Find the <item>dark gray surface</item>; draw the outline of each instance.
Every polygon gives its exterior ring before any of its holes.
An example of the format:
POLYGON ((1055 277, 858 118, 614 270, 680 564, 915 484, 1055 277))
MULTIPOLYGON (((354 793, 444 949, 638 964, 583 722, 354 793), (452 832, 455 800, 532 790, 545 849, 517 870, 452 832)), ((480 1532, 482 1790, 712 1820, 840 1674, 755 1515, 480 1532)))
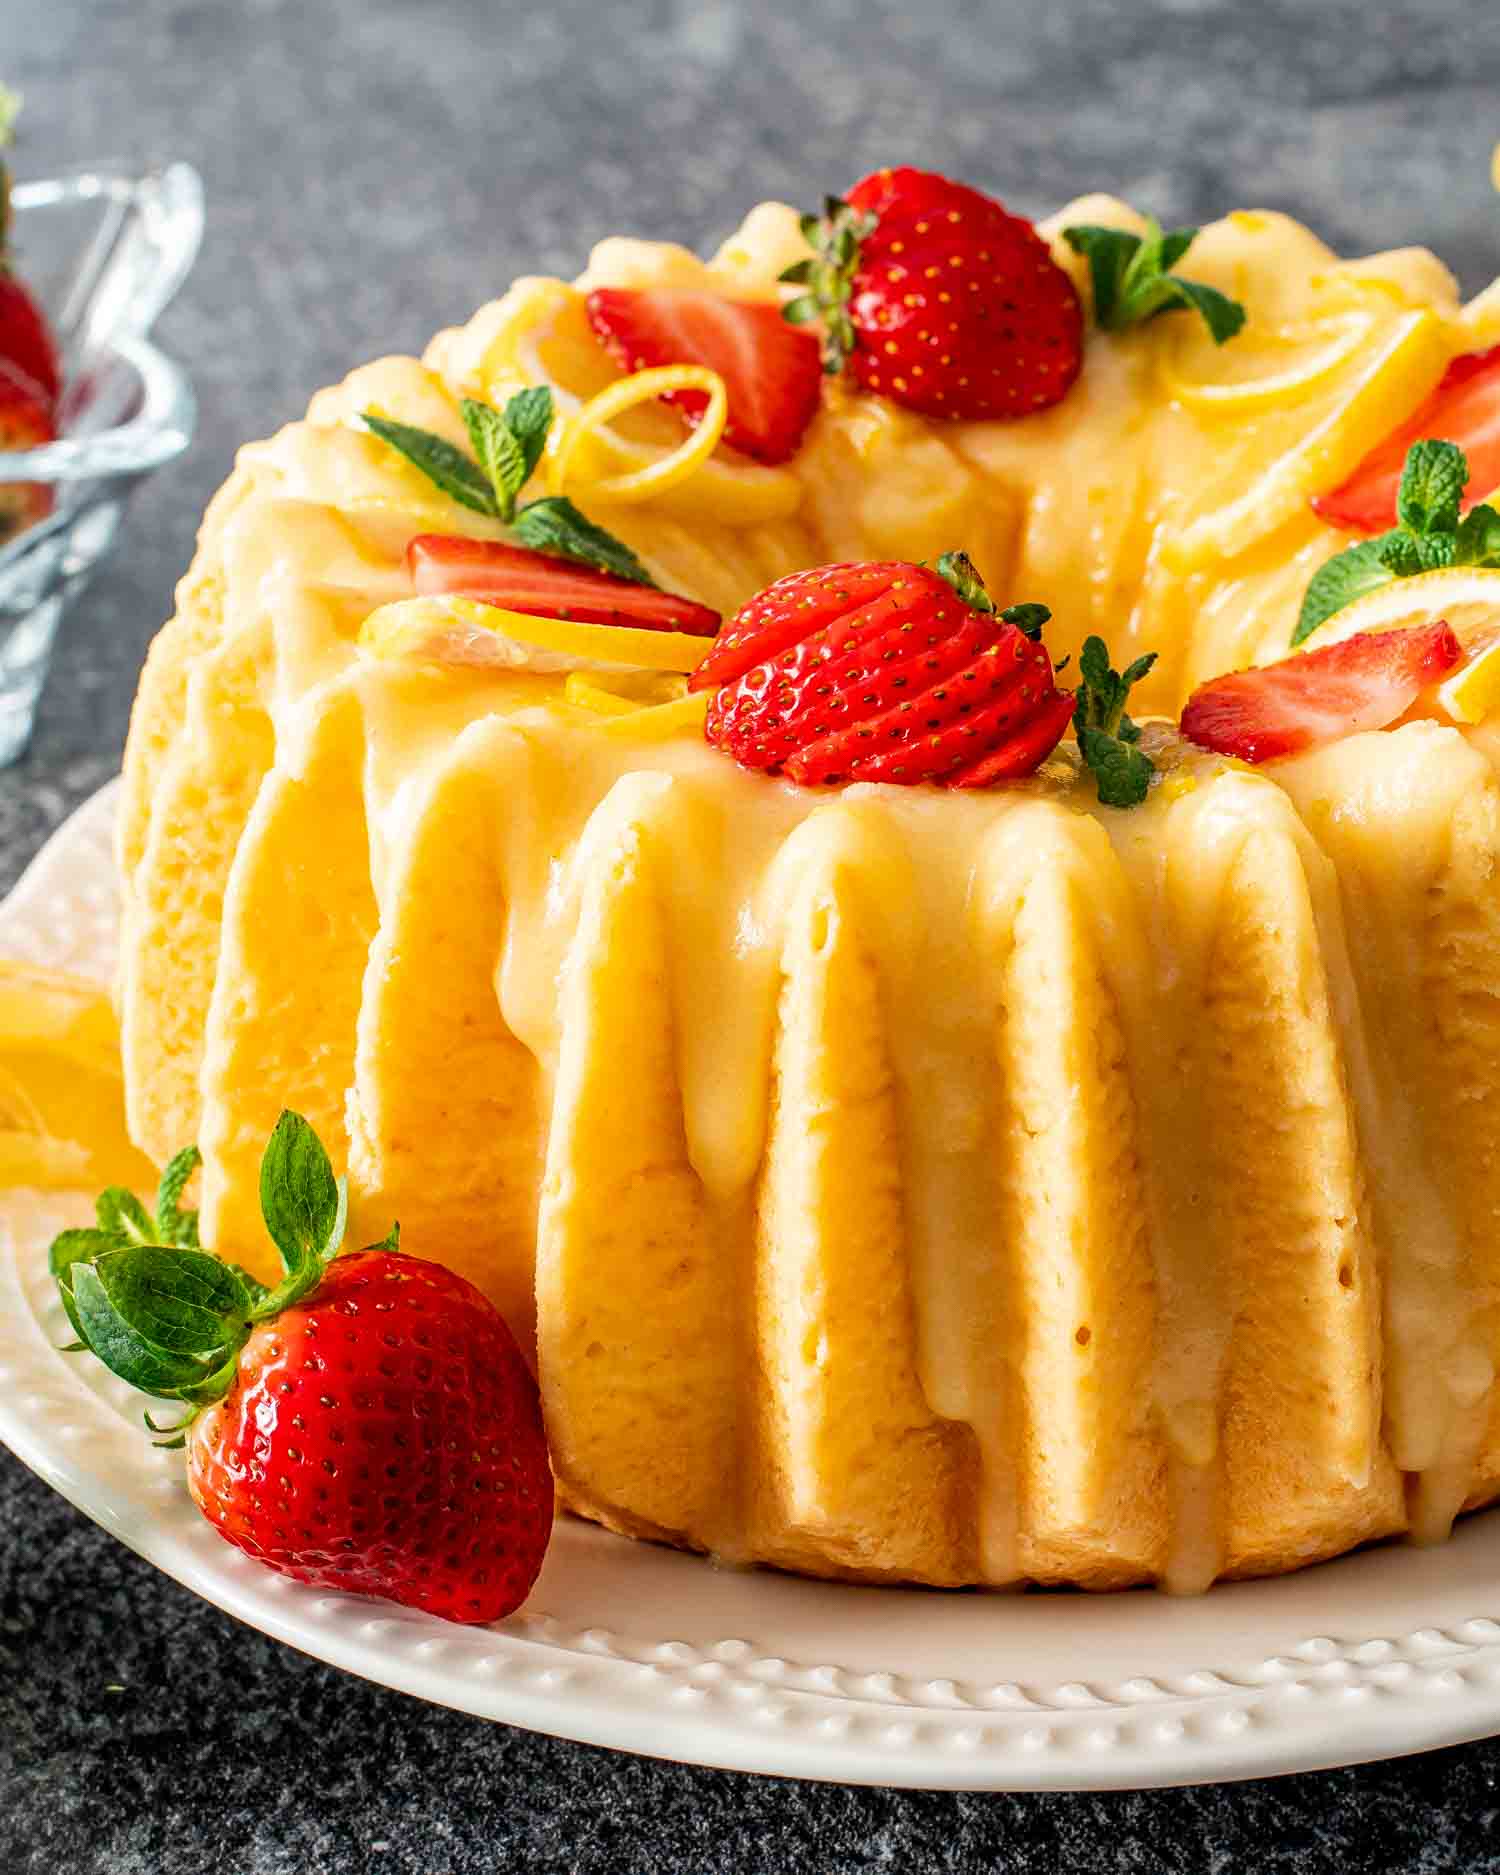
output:
MULTIPOLYGON (((523 270, 572 270, 600 234, 625 230, 701 243, 766 194, 809 202, 882 160, 942 166, 1037 212, 1084 188, 1106 187, 1181 220, 1251 203, 1294 209, 1350 250, 1426 240, 1477 287, 1500 262, 1500 206, 1487 183, 1490 140, 1499 133, 1500 27, 1492 4, 1026 0, 737 8, 717 0, 611 6, 561 0, 533 7, 310 0, 0 0, 0 75, 27 92, 22 174, 105 155, 193 159, 207 181, 211 230, 201 264, 160 335, 192 367, 203 404, 199 443, 140 497, 125 547, 67 627, 31 755, 0 781, 0 883, 9 883, 43 835, 117 766, 135 672, 190 550, 196 517, 240 442, 298 414, 310 391, 374 350, 415 347, 523 270)), ((352 1681, 240 1628, 154 1574, 0 1453, 0 1875, 189 1875, 210 1867, 242 1875, 468 1875, 521 1867, 592 1875, 711 1870, 1500 1870, 1496 1748, 1485 1744, 1393 1765, 1250 1786, 1134 1796, 981 1798, 823 1789, 655 1765, 479 1724, 352 1681)))

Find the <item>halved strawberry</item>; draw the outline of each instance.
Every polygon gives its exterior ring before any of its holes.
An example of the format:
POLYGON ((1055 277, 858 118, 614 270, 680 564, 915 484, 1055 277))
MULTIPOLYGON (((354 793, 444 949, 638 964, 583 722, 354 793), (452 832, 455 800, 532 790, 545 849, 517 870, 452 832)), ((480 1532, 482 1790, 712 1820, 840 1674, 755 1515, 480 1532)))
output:
POLYGON ((935 173, 904 167, 877 171, 858 182, 845 199, 830 198, 821 217, 804 217, 803 228, 815 252, 781 276, 809 289, 784 309, 784 316, 800 324, 817 317, 824 323, 824 368, 835 373, 847 367, 862 386, 928 416, 967 419, 1016 418, 1058 402, 1076 379, 1082 360, 1082 310, 1074 284, 1029 220, 1011 214, 995 199, 935 173))
MULTIPOLYGON (((49 401, 37 384, 0 357, 0 452, 27 450, 55 439, 56 431, 49 401)), ((53 489, 41 482, 0 482, 0 545, 47 515, 53 507, 53 489)))
MULTIPOLYGON (((903 562, 834 565, 788 576, 764 590, 731 622, 691 682, 698 690, 719 683, 705 719, 706 738, 748 767, 779 773, 805 785, 870 781, 971 786, 1033 771, 1062 737, 1074 700, 1056 688, 1049 654, 1016 621, 997 612, 965 556, 945 554, 935 568, 903 562)), ((1029 608, 1027 626, 1039 629, 1029 608)))
POLYGON ((1439 438, 1454 443, 1465 452, 1470 470, 1464 511, 1500 490, 1500 346, 1452 359, 1436 389, 1413 416, 1369 453, 1339 489, 1311 498, 1314 510, 1331 525, 1366 534, 1378 534, 1397 524, 1397 494, 1409 447, 1420 438, 1439 438))
POLYGON ((1384 728, 1402 716, 1424 688, 1440 679, 1462 659, 1460 642, 1444 620, 1429 625, 1381 633, 1361 633, 1322 649, 1216 679, 1196 689, 1182 713, 1181 728, 1186 737, 1206 748, 1256 764, 1298 753, 1354 734, 1384 728))
MULTIPOLYGON (((818 407, 821 391, 821 368, 817 340, 785 323, 776 304, 737 301, 711 292, 676 288, 599 288, 590 293, 585 306, 592 329, 627 372, 676 364, 698 364, 716 371, 724 380, 729 407, 723 440, 746 455, 766 464, 784 463, 794 455, 818 407)), ((696 425, 709 401, 706 392, 683 390, 665 397, 696 425)))
POLYGON ((407 564, 418 596, 462 596, 535 616, 710 636, 718 630, 720 614, 694 601, 550 555, 494 541, 459 536, 419 535, 407 547, 407 564))

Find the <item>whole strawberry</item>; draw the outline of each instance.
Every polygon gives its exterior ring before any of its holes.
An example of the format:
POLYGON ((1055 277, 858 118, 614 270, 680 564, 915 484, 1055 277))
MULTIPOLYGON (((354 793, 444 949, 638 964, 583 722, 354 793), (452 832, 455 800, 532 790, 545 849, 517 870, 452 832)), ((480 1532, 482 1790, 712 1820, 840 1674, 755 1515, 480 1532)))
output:
POLYGON ((1031 774, 1057 745, 1074 713, 1074 698, 1055 686, 1052 662, 1039 637, 1050 612, 1042 605, 1017 605, 998 612, 967 556, 952 552, 931 567, 901 561, 834 565, 787 576, 761 592, 727 623, 691 680, 692 689, 715 689, 704 726, 708 739, 748 767, 777 772, 805 785, 868 781, 972 787, 1031 774))
POLYGON ((287 1112, 276 1127, 261 1166, 262 1208, 286 1273, 273 1290, 197 1247, 196 1214, 180 1209, 181 1192, 197 1165, 196 1151, 178 1156, 164 1175, 155 1218, 129 1193, 113 1189, 99 1200, 97 1229, 64 1232, 53 1244, 49 1258, 78 1341, 134 1387, 189 1409, 175 1426, 147 1425, 169 1445, 188 1446, 188 1488, 203 1513, 235 1547, 299 1582, 386 1598, 467 1624, 495 1621, 519 1607, 537 1577, 550 1535, 554 1497, 536 1386, 503 1319, 476 1288, 440 1265, 401 1253, 396 1239, 340 1257, 348 1197, 308 1123, 287 1112))
POLYGON ((904 167, 877 171, 857 183, 846 198, 828 197, 821 215, 805 215, 801 223, 814 255, 789 267, 781 278, 808 289, 782 309, 793 324, 822 320, 824 369, 832 375, 848 370, 860 385, 927 416, 970 419, 1018 418, 1061 401, 1080 371, 1083 316, 1077 290, 1033 225, 978 191, 931 172, 904 167))
MULTIPOLYGON (((38 301, 14 271, 9 243, 10 223, 10 177, 6 165, 0 161, 0 362, 11 364, 37 394, 51 419, 61 391, 61 368, 56 344, 38 301)), ((0 150, 10 141, 20 99, 0 88, 0 150)))
MULTIPOLYGON (((55 439, 56 431, 48 404, 34 383, 0 358, 0 453, 25 451, 55 439)), ((0 481, 0 546, 50 513, 54 501, 50 485, 36 481, 14 482, 0 481)))

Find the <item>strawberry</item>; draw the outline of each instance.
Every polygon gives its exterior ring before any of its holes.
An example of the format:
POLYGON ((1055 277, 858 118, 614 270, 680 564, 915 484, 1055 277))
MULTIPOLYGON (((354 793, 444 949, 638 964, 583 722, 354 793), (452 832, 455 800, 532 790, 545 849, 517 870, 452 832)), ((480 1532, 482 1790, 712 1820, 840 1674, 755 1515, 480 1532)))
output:
POLYGON ((47 322, 34 296, 0 255, 0 363, 8 364, 30 381, 39 393, 49 415, 55 410, 62 382, 58 352, 47 322))
POLYGON ((926 416, 969 419, 1016 418, 1056 403, 1066 394, 1081 367, 1083 322, 1078 292, 1033 225, 979 192, 931 172, 900 168, 877 171, 858 182, 845 199, 828 198, 821 216, 803 216, 803 230, 815 253, 781 276, 809 289, 783 309, 794 324, 822 319, 824 368, 834 375, 848 368, 858 383, 926 416))
POLYGON ((535 616, 711 636, 718 630, 720 614, 691 600, 550 555, 493 541, 446 535, 419 535, 410 542, 405 559, 419 596, 459 595, 535 616))
MULTIPOLYGON (((0 363, 10 363, 39 392, 50 419, 61 393, 61 371, 56 344, 38 302, 12 270, 8 248, 11 219, 10 178, 7 166, 0 161, 0 363)), ((0 102, 0 149, 10 141, 19 100, 13 93, 0 102)))
POLYGON ((944 554, 935 568, 903 562, 831 565, 784 577, 755 597, 727 626, 691 681, 692 689, 717 688, 706 717, 706 738, 748 767, 775 772, 806 785, 868 781, 974 786, 1031 773, 1061 739, 1073 710, 1073 698, 1055 687, 1050 657, 1038 641, 1047 608, 1019 605, 999 614, 965 555, 944 554))
MULTIPOLYGON (((0 357, 0 453, 27 450, 55 439, 56 431, 48 402, 38 386, 0 357)), ((0 482, 0 546, 51 512, 53 496, 50 486, 39 482, 0 482)))
POLYGON ((155 1216, 123 1189, 102 1195, 96 1229, 65 1231, 52 1245, 49 1261, 81 1351, 93 1351, 132 1386, 187 1407, 178 1425, 148 1428, 187 1451, 189 1491, 201 1511, 233 1546, 299 1583, 374 1595, 468 1624, 498 1620, 523 1602, 540 1569, 551 1530, 553 1495, 537 1387, 503 1319, 476 1288, 443 1266, 400 1252, 397 1235, 360 1252, 339 1256, 348 1199, 311 1127, 289 1112, 277 1124, 262 1164, 262 1206, 286 1274, 273 1291, 198 1247, 196 1214, 180 1209, 181 1191, 198 1164, 196 1150, 179 1155, 164 1173, 155 1216))
MULTIPOLYGON (((774 465, 791 459, 818 408, 822 383, 817 341, 785 323, 776 304, 738 301, 705 290, 600 288, 587 295, 586 308, 590 326, 626 372, 677 364, 708 366, 723 378, 729 407, 723 441, 756 461, 774 465)), ((667 394, 664 400, 677 406, 693 425, 700 420, 709 400, 706 391, 684 390, 667 394)))
POLYGON ((1337 527, 1365 534, 1376 534, 1396 526, 1398 491, 1410 447, 1421 438, 1439 438, 1456 444, 1467 455, 1470 479, 1465 508, 1500 491, 1500 346, 1453 358, 1434 392, 1410 419, 1375 447, 1336 491, 1312 497, 1311 505, 1321 518, 1337 527))
POLYGON ((1383 633, 1361 633, 1334 644, 1269 665, 1220 677, 1199 687, 1190 698, 1180 719, 1183 734, 1203 747, 1253 763, 1267 762, 1362 732, 1385 728, 1404 714, 1422 689, 1442 678, 1462 657, 1459 641, 1445 621, 1383 633))

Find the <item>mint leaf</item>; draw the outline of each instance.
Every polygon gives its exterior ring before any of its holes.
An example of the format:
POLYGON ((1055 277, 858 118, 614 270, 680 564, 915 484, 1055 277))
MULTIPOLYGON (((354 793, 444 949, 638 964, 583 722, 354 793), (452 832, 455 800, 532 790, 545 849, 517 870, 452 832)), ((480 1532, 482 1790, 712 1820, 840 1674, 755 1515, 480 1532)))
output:
MULTIPOLYGON (((1210 285, 1168 274, 1163 283, 1170 286, 1172 302, 1196 311, 1201 315, 1216 345, 1222 345, 1237 334, 1245 324, 1247 315, 1243 305, 1210 285)), ((1162 304, 1157 311, 1171 310, 1171 304, 1162 304)))
MULTIPOLYGON (((288 1278, 316 1277, 337 1252, 347 1220, 347 1185, 335 1178, 327 1153, 313 1128, 304 1118, 288 1110, 281 1114, 262 1159, 260 1174, 260 1201, 267 1229, 281 1256, 288 1278)), ((288 1285, 282 1283, 274 1293, 279 1297, 288 1285)))
POLYGON ((1166 232, 1150 217, 1144 237, 1121 229, 1089 224, 1076 225, 1062 231, 1070 247, 1088 261, 1097 324, 1104 329, 1116 332, 1174 310, 1194 310, 1202 317, 1215 343, 1221 345, 1241 331, 1247 315, 1242 305, 1211 286, 1178 275, 1171 270, 1191 246, 1200 230, 1192 227, 1166 232))
POLYGON ((466 398, 461 401, 461 412, 479 465, 491 484, 500 518, 508 522, 514 515, 516 499, 526 478, 524 452, 503 415, 484 403, 466 398))
POLYGON ((1416 441, 1408 450, 1397 497, 1398 524, 1413 534, 1456 533, 1462 496, 1468 480, 1468 469, 1464 452, 1451 442, 1435 439, 1416 441))
POLYGON ((1474 506, 1459 525, 1456 538, 1456 564, 1485 567, 1500 567, 1500 513, 1486 502, 1474 506))
POLYGON ((168 1162, 161 1175, 156 1200, 156 1219, 160 1241, 192 1248, 198 1247, 198 1215, 196 1211, 183 1211, 180 1202, 182 1193, 201 1163, 201 1155, 194 1145, 181 1151, 168 1162))
POLYGON ((500 512, 491 484, 482 470, 458 448, 429 431, 365 412, 362 420, 374 435, 404 456, 450 498, 483 515, 497 518, 500 512))
POLYGON ((1078 658, 1081 682, 1075 698, 1074 726, 1084 763, 1095 773, 1100 803, 1123 808, 1139 805, 1146 797, 1154 767, 1149 757, 1136 746, 1141 732, 1124 711, 1131 688, 1152 669, 1158 654, 1151 652, 1136 658, 1123 673, 1113 670, 1104 640, 1093 634, 1085 642, 1078 658))
POLYGON ((655 582, 630 547, 586 518, 567 497, 546 497, 527 504, 515 515, 514 532, 522 543, 539 551, 553 553, 642 585, 655 586, 655 582))
POLYGON ((1105 330, 1117 329, 1124 282, 1132 262, 1142 245, 1140 237, 1125 230, 1101 225, 1081 224, 1064 229, 1064 238, 1072 249, 1086 260, 1089 266, 1096 322, 1105 330))
POLYGON ((1358 598, 1385 585, 1398 576, 1385 561, 1385 536, 1375 540, 1356 543, 1328 561, 1313 575, 1305 593, 1291 640, 1293 647, 1301 644, 1328 619, 1358 598))
POLYGON ((544 385, 525 389, 511 397, 505 407, 505 420, 521 451, 523 471, 517 494, 534 472, 541 457, 554 418, 554 403, 551 388, 544 385))
POLYGON ((1079 745, 1086 763, 1093 771, 1097 780, 1097 797, 1101 804, 1122 808, 1137 806, 1146 799, 1154 767, 1151 761, 1129 738, 1109 735, 1098 729, 1086 726, 1079 733, 1079 745))

